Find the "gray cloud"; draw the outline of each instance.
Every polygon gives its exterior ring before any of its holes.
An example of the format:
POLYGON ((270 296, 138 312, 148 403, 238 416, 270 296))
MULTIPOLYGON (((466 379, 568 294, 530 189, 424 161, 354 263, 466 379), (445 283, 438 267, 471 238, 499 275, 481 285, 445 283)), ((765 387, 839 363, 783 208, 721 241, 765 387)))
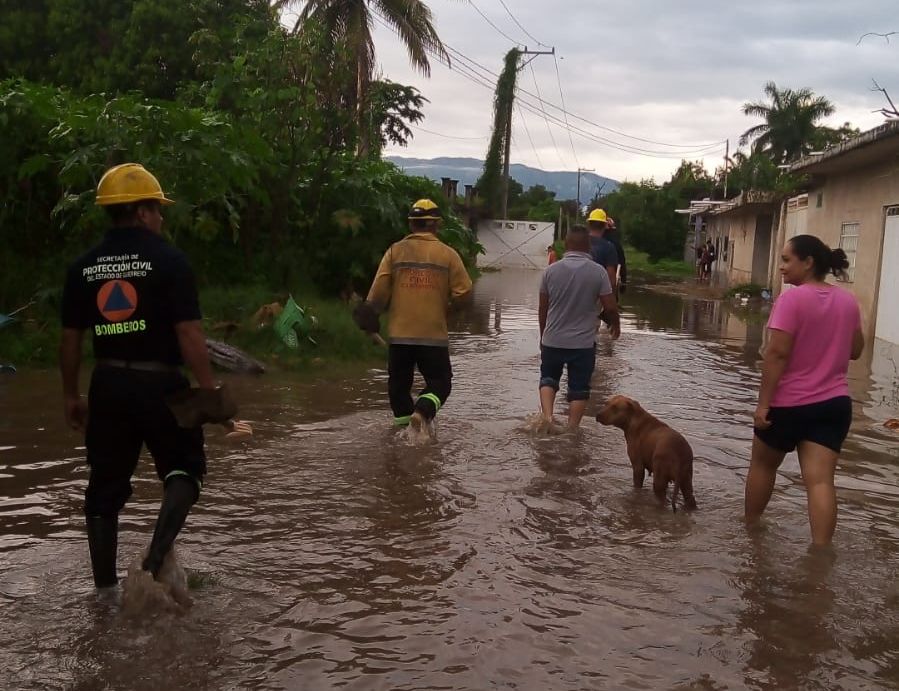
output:
MULTIPOLYGON (((899 30, 896 0, 762 0, 741 4, 687 0, 634 0, 630 3, 589 0, 505 0, 508 6, 533 37, 556 47, 567 110, 597 123, 644 139, 687 144, 731 140, 732 149, 739 135, 755 122, 740 113, 742 102, 761 99, 763 83, 772 80, 782 87, 809 87, 838 106, 833 124, 848 120, 863 129, 878 125, 883 118, 870 112, 882 106, 882 95, 869 91, 872 77, 899 95, 899 36, 891 43, 873 36, 855 45, 864 32, 899 30)), ((392 33, 379 28, 376 37, 379 64, 390 79, 416 85, 430 101, 423 128, 445 135, 477 139, 447 138, 419 130, 412 145, 393 153, 426 157, 441 155, 483 156, 492 122, 492 92, 435 63, 429 80, 412 72, 403 49, 392 33)), ((544 121, 534 114, 516 115, 513 142, 513 160, 550 169, 572 169, 579 164, 616 178, 667 177, 680 161, 678 157, 657 158, 628 153, 574 135, 576 160, 566 131, 552 124, 553 143, 544 121)), ((431 0, 438 32, 449 45, 497 73, 511 44, 495 32, 466 1, 431 0)), ((541 56, 532 63, 542 97, 559 105, 560 99, 553 57, 541 56)), ((477 4, 503 31, 536 49, 535 43, 518 29, 497 0, 476 0, 477 4)), ((612 134, 573 119, 571 123, 623 145, 659 150, 679 151, 612 134)), ((520 86, 533 93, 535 88, 529 67, 520 74, 520 86)), ((722 150, 705 160, 710 169, 720 161, 722 150)))

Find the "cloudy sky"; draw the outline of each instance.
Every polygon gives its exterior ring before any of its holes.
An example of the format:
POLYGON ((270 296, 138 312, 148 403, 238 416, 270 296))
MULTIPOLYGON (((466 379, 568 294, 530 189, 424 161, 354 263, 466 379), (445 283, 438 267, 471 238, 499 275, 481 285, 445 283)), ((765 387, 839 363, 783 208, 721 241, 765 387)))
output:
POLYGON ((439 35, 451 50, 453 70, 433 61, 429 80, 414 72, 397 37, 381 25, 376 33, 377 60, 384 77, 418 87, 427 98, 426 117, 409 147, 387 152, 414 157, 465 156, 483 158, 492 123, 492 90, 471 80, 494 81, 506 52, 518 42, 535 50, 554 45, 557 56, 538 56, 519 76, 521 111, 514 114, 512 161, 552 170, 573 170, 580 166, 617 179, 667 178, 679 162, 681 152, 713 169, 724 155, 724 140, 730 138, 732 151, 741 133, 755 122, 740 112, 741 103, 762 98, 762 86, 771 79, 781 87, 808 87, 830 99, 838 108, 831 124, 848 121, 863 129, 879 125, 884 117, 871 111, 884 105, 882 95, 870 90, 872 77, 899 99, 899 33, 890 41, 871 35, 856 45, 862 33, 899 31, 899 0, 760 0, 733 2, 667 0, 428 0, 439 35), (568 135, 563 112, 547 105, 546 114, 562 123, 544 120, 536 94, 558 107, 564 98, 569 125, 582 131, 568 135), (497 27, 493 29, 478 9, 497 27))

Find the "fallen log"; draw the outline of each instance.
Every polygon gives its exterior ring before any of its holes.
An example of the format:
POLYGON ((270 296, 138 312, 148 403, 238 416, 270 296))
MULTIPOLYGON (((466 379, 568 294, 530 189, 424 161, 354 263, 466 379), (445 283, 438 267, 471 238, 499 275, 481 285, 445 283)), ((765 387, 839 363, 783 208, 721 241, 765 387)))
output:
POLYGON ((221 368, 232 372, 252 374, 261 374, 265 372, 265 366, 260 362, 238 348, 223 342, 207 338, 206 342, 211 362, 221 368))

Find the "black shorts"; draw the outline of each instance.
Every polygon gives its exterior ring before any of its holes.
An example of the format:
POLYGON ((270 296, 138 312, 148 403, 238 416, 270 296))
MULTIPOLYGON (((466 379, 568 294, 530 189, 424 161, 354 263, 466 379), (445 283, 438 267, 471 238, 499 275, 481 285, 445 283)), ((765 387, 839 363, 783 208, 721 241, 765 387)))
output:
POLYGON ((791 452, 803 441, 809 441, 826 447, 839 454, 850 427, 852 414, 852 402, 849 396, 842 396, 807 405, 788 407, 771 407, 769 413, 770 428, 764 430, 754 429, 755 436, 772 448, 786 452, 791 452))

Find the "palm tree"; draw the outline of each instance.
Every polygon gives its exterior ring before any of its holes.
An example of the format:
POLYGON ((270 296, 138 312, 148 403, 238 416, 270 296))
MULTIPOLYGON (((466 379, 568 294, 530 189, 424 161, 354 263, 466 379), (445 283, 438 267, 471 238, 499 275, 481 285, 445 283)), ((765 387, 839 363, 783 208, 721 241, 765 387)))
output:
POLYGON ((764 86, 764 91, 771 103, 757 102, 747 102, 742 106, 743 114, 762 118, 766 121, 748 129, 740 138, 741 145, 754 140, 752 147, 755 152, 766 151, 776 164, 782 164, 796 159, 812 150, 815 142, 820 140, 821 127, 816 122, 834 113, 835 109, 832 103, 823 97, 817 96, 807 87, 796 91, 789 89, 780 90, 773 81, 764 86))
MULTIPOLYGON (((276 0, 273 6, 278 10, 305 3, 294 27, 293 32, 301 32, 309 20, 318 24, 330 38, 334 47, 343 46, 349 51, 357 81, 352 96, 361 133, 367 131, 362 125, 375 63, 375 50, 372 32, 376 16, 394 30, 405 45, 411 65, 426 76, 430 76, 429 53, 448 64, 449 57, 432 23, 432 12, 423 0, 276 0)), ((360 148, 368 148, 363 140, 360 148)))

